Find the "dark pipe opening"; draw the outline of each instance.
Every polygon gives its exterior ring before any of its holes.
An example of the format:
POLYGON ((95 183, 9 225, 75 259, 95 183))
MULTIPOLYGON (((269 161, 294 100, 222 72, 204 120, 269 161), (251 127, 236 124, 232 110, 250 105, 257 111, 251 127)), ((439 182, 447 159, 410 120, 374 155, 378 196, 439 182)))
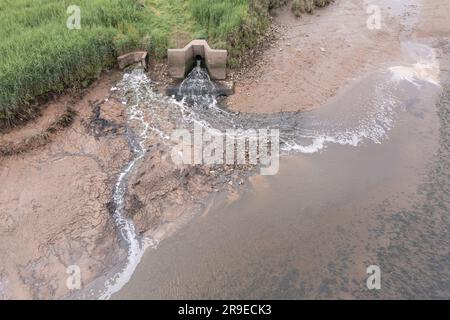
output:
POLYGON ((206 67, 205 62, 202 56, 200 55, 196 55, 195 58, 195 66, 199 66, 203 68, 205 68, 206 67))
POLYGON ((202 56, 200 55, 196 55, 193 60, 192 63, 192 64, 187 71, 187 72, 185 75, 185 77, 194 69, 197 67, 201 67, 202 69, 206 69, 206 63, 202 56))

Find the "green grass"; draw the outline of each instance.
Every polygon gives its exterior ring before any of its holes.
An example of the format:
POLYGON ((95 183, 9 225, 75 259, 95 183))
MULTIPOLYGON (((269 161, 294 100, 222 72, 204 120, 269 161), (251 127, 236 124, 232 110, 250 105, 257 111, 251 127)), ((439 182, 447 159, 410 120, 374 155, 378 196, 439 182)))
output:
POLYGON ((37 98, 52 93, 59 93, 68 88, 83 86, 99 75, 101 71, 114 65, 117 56, 128 51, 138 49, 147 49, 155 58, 164 58, 168 47, 182 47, 194 38, 206 38, 213 46, 227 48, 230 52, 230 65, 236 65, 243 51, 254 44, 258 34, 265 26, 268 7, 285 0, 76 0, 0 0, 0 128, 10 127, 33 116, 34 109, 30 107, 37 98), (65 26, 68 16, 66 9, 75 2, 81 9, 81 30, 70 30, 65 26))

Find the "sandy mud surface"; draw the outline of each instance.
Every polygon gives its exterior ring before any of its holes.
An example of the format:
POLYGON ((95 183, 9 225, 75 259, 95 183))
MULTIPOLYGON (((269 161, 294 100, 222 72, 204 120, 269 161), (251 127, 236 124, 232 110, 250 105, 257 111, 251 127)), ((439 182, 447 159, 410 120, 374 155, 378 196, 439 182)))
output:
MULTIPOLYGON (((345 39, 352 39, 353 49, 335 52, 337 59, 327 69, 326 48, 337 44, 328 36, 311 49, 314 68, 302 70, 309 76, 299 83, 290 83, 289 78, 304 74, 291 68, 283 68, 283 63, 290 64, 290 60, 278 59, 283 55, 301 63, 291 52, 296 49, 272 48, 261 68, 237 84, 238 94, 230 98, 230 108, 235 111, 276 112, 291 104, 293 112, 307 98, 312 102, 305 109, 326 104, 309 112, 262 115, 240 113, 238 119, 248 118, 251 125, 280 124, 287 140, 282 149, 298 155, 282 158, 280 174, 272 177, 253 176, 251 193, 240 193, 240 198, 230 204, 225 204, 218 199, 199 217, 156 249, 147 251, 129 282, 113 297, 121 299, 236 299, 448 299, 449 286, 448 249, 449 207, 448 191, 449 133, 449 64, 450 60, 449 23, 441 18, 441 10, 448 11, 448 1, 421 2, 423 1, 337 1, 340 12, 347 12, 352 19, 342 19, 343 25, 328 24, 337 30, 349 28, 345 39), (388 24, 377 33, 350 31, 369 3, 376 3, 389 12, 384 21, 388 24), (370 290, 367 286, 367 268, 375 264, 382 269, 382 290, 370 290), (249 108, 257 100, 261 107, 249 108)), ((311 30, 321 29, 321 18, 334 14, 330 8, 319 12, 323 17, 309 17, 319 24, 310 26, 311 30)), ((308 42, 298 42, 297 46, 308 46, 308 42)), ((284 31, 298 31, 295 26, 284 31)))
POLYGON ((111 72, 85 92, 81 98, 62 97, 46 106, 41 117, 23 127, 1 136, 0 176, 2 183, 0 194, 0 215, 3 222, 0 228, 0 254, 2 258, 0 265, 0 296, 5 299, 12 298, 106 298, 130 276, 146 246, 153 245, 171 235, 196 213, 203 209, 211 195, 224 191, 229 199, 235 198, 236 191, 252 168, 248 166, 207 166, 175 165, 171 154, 174 145, 169 140, 170 132, 183 123, 187 125, 185 114, 190 112, 186 106, 155 92, 157 87, 142 70, 130 70, 125 73, 111 72), (71 275, 66 272, 72 265, 80 269, 82 292, 68 288, 67 282, 71 275), (68 110, 72 110, 70 121, 57 126, 68 110))
POLYGON ((231 110, 245 112, 256 112, 261 113, 287 111, 304 111, 319 107, 337 94, 339 90, 350 84, 365 73, 375 70, 384 64, 397 60, 401 50, 399 40, 400 34, 405 28, 405 21, 417 12, 417 4, 412 4, 408 7, 404 17, 399 16, 387 2, 349 0, 338 0, 330 6, 316 11, 314 15, 304 15, 298 19, 291 13, 289 5, 276 12, 274 22, 279 38, 273 43, 271 48, 265 52, 236 84, 236 94, 229 99, 228 105, 231 110), (367 11, 368 3, 380 4, 382 15, 382 28, 378 30, 367 29, 367 22, 370 15, 367 11))
MULTIPOLYGON (((169 139, 175 128, 192 128, 193 123, 199 123, 205 128, 225 129, 236 127, 277 127, 286 133, 284 147, 297 153, 313 154, 324 150, 327 143, 358 146, 368 141, 378 144, 393 126, 390 100, 385 104, 368 104, 368 115, 350 129, 345 127, 346 119, 342 116, 342 123, 334 123, 337 114, 363 115, 363 110, 351 107, 329 112, 337 103, 333 99, 351 88, 360 95, 365 91, 370 99, 379 91, 366 89, 386 78, 386 74, 367 82, 361 91, 357 81, 366 73, 399 63, 399 68, 392 71, 402 80, 413 83, 415 78, 430 83, 442 81, 435 65, 419 65, 402 67, 405 47, 401 40, 405 35, 435 48, 442 58, 450 55, 447 39, 450 27, 442 12, 448 11, 448 1, 435 1, 431 4, 410 0, 401 1, 401 9, 381 0, 384 27, 379 31, 366 29, 368 1, 338 0, 332 6, 297 20, 287 8, 277 12, 274 23, 280 37, 236 84, 236 95, 228 99, 229 112, 216 106, 192 108, 155 92, 157 85, 143 72, 109 73, 79 97, 62 97, 48 104, 39 118, 17 130, 0 135, 0 220, 0 298, 54 298, 69 297, 108 298, 132 280, 122 293, 122 297, 135 297, 142 284, 152 289, 144 280, 152 280, 152 284, 164 283, 146 297, 177 297, 185 287, 181 284, 178 293, 173 281, 182 273, 188 274, 196 261, 219 261, 214 247, 205 258, 190 261, 187 269, 175 271, 154 281, 159 271, 174 263, 180 248, 187 254, 193 253, 182 247, 159 251, 158 244, 187 224, 195 213, 203 212, 199 221, 211 222, 209 215, 235 203, 243 191, 249 188, 246 178, 256 173, 253 166, 204 166, 176 165, 171 156, 174 145, 169 139), (132 277, 146 249, 150 246, 162 255, 156 270, 154 259, 145 260, 156 272, 149 276, 138 269, 137 277, 132 277), (74 294, 67 286, 67 267, 77 265, 81 270, 82 292, 74 294), (329 125, 326 129, 310 121, 310 114, 276 112, 311 110, 329 102, 328 110, 314 115, 329 125), (312 145, 300 145, 304 139, 312 139, 312 145), (364 125, 374 127, 366 132, 364 125)), ((281 180, 270 181, 256 177, 251 179, 259 201, 265 199, 267 208, 261 217, 253 209, 261 208, 254 199, 236 205, 234 216, 225 210, 222 221, 232 229, 235 239, 245 239, 239 231, 249 231, 258 218, 270 223, 271 200, 267 192, 276 187, 287 195, 296 185, 295 177, 307 177, 307 169, 322 170, 314 166, 316 154, 311 161, 293 161, 293 173, 282 171, 281 180), (236 217, 240 211, 251 214, 236 217)), ((361 202, 339 209, 330 226, 316 226, 330 217, 322 213, 323 220, 312 218, 299 229, 287 229, 292 234, 301 234, 301 241, 312 241, 302 246, 308 254, 314 255, 323 238, 311 240, 316 231, 343 241, 363 241, 369 237, 365 227, 357 229, 357 238, 345 237, 341 230, 342 222, 360 223, 347 209, 363 210, 365 203, 361 202)), ((312 174, 310 183, 316 188, 304 187, 305 197, 322 202, 315 192, 327 183, 331 191, 333 181, 340 185, 344 176, 314 181, 312 174)), ((187 244, 207 241, 210 245, 226 246, 207 237, 227 231, 212 223, 212 233, 188 239, 187 244)), ((263 232, 250 235, 254 241, 271 239, 265 232, 274 224, 258 225, 263 232)), ((202 297, 212 278, 199 278, 196 296, 202 297)), ((399 158, 406 160, 408 152, 418 154, 413 144, 405 144, 409 149, 402 149, 399 158)), ((281 252, 278 242, 274 247, 259 245, 253 248, 264 248, 263 253, 281 252)), ((297 204, 280 195, 274 200, 287 201, 284 209, 290 212, 297 204)), ((317 160, 333 172, 338 172, 332 159, 317 160)), ((342 193, 330 192, 330 197, 346 196, 355 190, 353 184, 342 193)), ((296 271, 280 269, 280 277, 296 278, 296 271)), ((334 258, 333 247, 323 247, 322 258, 330 251, 328 260, 334 258)), ((226 252, 234 254, 241 244, 234 241, 226 252)), ((277 228, 285 228, 284 221, 298 223, 297 217, 288 216, 277 228)), ((343 161, 352 154, 337 152, 335 158, 343 161)), ((364 155, 364 149, 358 149, 362 158, 377 154, 375 149, 364 155)), ((408 106, 416 106, 417 100, 403 96, 408 106)), ((201 223, 192 232, 203 232, 206 225, 201 223)), ((401 189, 405 184, 391 183, 392 190, 401 189)), ((441 70, 448 67, 448 60, 440 59, 441 70)), ((312 274, 318 266, 310 262, 308 269, 312 274)), ((202 246, 197 246, 194 253, 202 256, 202 246)), ((229 294, 243 293, 236 286, 229 294)), ((338 297, 351 297, 351 292, 344 292, 338 297)), ((354 258, 358 266, 367 262, 354 258)), ((224 272, 220 279, 229 284, 224 272)), ((262 257, 254 255, 254 264, 262 257)), ((402 132, 399 141, 409 134, 402 132)), ((321 286, 319 280, 310 286, 321 286)), ((336 272, 330 264, 328 272, 336 272)), ((390 86, 388 80, 381 90, 390 86)), ((391 154, 388 146, 384 154, 391 154)), ((350 254, 344 250, 336 254, 350 254)), ((419 110, 414 119, 421 117, 419 110)), ((409 182, 418 183, 414 177, 409 182)), ((245 268, 236 271, 245 273, 245 268)))
POLYGON ((0 175, 2 183, 0 194, 0 243, 0 280, 1 284, 0 297, 5 298, 41 298, 45 299, 61 297, 69 291, 66 284, 68 266, 76 264, 83 270, 83 281, 88 282, 115 264, 124 253, 119 246, 114 225, 111 220, 107 205, 111 198, 112 186, 121 167, 129 156, 128 147, 121 134, 122 110, 111 105, 100 109, 96 106, 107 98, 111 84, 120 75, 111 72, 87 91, 82 99, 63 97, 53 102, 43 111, 43 116, 17 130, 4 135, 0 139, 3 147, 13 153, 0 158, 0 175), (52 123, 56 123, 69 103, 76 114, 71 124, 55 132, 47 132, 52 123), (28 143, 36 141, 23 151, 18 145, 28 143))

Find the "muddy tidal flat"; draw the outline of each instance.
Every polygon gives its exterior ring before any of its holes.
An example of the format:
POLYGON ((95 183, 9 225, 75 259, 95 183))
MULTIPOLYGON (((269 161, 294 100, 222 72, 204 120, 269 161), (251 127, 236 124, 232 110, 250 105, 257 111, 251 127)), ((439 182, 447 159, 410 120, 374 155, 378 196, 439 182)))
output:
POLYGON ((450 299, 450 43, 449 0, 423 1, 419 0, 377 1, 383 17, 380 30, 367 29, 367 7, 372 1, 336 0, 332 5, 298 19, 286 7, 273 11, 272 28, 275 38, 250 66, 229 72, 237 92, 229 98, 217 98, 213 93, 215 86, 200 62, 180 85, 179 97, 164 94, 156 70, 137 67, 106 72, 93 84, 79 92, 51 99, 43 106, 40 116, 16 129, 0 134, 0 299, 450 299), (279 130, 279 172, 263 176, 255 164, 190 164, 175 162, 173 133, 181 129, 190 133, 198 127, 206 131, 268 129, 279 130), (367 286, 368 268, 375 266, 381 271, 380 289, 372 290, 367 286))

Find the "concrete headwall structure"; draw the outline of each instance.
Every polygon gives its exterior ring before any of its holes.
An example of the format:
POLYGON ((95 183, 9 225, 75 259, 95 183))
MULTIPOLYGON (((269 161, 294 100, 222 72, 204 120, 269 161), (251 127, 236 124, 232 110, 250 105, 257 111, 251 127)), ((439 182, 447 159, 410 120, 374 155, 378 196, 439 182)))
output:
POLYGON ((138 52, 133 52, 122 55, 117 58, 119 64, 119 68, 122 69, 132 64, 139 63, 142 67, 146 68, 147 66, 147 56, 148 56, 146 51, 136 51, 138 52))
POLYGON ((206 40, 194 40, 182 49, 168 49, 168 58, 169 72, 172 77, 178 79, 183 79, 192 68, 196 62, 196 57, 201 57, 204 61, 211 78, 217 80, 222 80, 226 79, 227 50, 221 50, 211 49, 206 40))

